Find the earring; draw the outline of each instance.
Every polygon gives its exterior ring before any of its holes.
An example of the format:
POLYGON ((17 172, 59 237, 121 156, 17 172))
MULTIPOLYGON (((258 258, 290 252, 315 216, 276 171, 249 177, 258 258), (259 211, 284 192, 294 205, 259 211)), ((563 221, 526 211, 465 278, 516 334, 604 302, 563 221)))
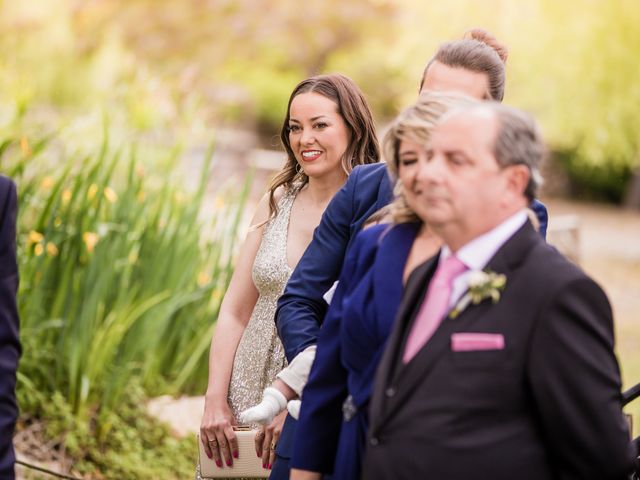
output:
POLYGON ((296 163, 296 167, 295 168, 297 175, 304 174, 304 172, 300 164, 298 163, 296 163))

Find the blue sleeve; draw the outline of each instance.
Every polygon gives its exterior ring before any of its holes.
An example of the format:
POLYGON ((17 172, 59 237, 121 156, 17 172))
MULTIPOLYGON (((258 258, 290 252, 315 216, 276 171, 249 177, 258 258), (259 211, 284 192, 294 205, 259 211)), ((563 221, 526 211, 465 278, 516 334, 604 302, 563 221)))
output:
POLYGON ((311 242, 300 260, 279 300, 276 315, 276 323, 279 335, 284 345, 286 357, 290 361, 300 352, 309 346, 317 343, 320 326, 327 309, 327 305, 323 297, 339 276, 350 239, 350 229, 354 216, 354 195, 359 169, 354 169, 342 189, 334 196, 324 213, 311 242))
POLYGON ((293 456, 291 462, 292 467, 316 472, 331 473, 333 470, 342 421, 342 405, 348 394, 347 386, 348 374, 341 361, 341 342, 340 331, 344 299, 358 284, 374 260, 378 236, 382 229, 374 227, 359 234, 346 257, 337 288, 320 332, 315 360, 311 369, 308 382, 303 392, 303 400, 295 438, 293 456))
POLYGON ((16 300, 18 284, 18 273, 16 257, 16 227, 17 201, 15 185, 5 178, 0 177, 0 478, 14 478, 14 453, 12 443, 12 436, 18 412, 15 396, 16 373, 20 353, 19 330, 19 321, 16 300))
POLYGON ((539 223, 539 232, 542 237, 546 239, 547 228, 548 224, 548 213, 545 205, 535 198, 530 205, 530 207, 535 213, 539 223))

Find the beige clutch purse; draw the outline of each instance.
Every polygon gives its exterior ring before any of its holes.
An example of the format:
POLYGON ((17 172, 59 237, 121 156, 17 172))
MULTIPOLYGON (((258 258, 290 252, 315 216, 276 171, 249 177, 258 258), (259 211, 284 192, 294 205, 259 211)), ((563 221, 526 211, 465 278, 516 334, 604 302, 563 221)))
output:
POLYGON ((224 464, 222 468, 218 467, 213 459, 208 458, 198 434, 197 439, 199 451, 199 471, 196 477, 201 479, 214 478, 268 478, 272 471, 262 467, 262 459, 256 456, 254 439, 257 431, 241 427, 234 428, 238 443, 238 452, 239 458, 233 458, 233 467, 229 467, 224 464))

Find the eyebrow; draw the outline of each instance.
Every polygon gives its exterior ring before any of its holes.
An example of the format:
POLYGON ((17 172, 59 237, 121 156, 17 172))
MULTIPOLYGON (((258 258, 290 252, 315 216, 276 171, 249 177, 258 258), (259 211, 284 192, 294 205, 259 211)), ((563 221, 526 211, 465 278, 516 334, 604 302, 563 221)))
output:
MULTIPOLYGON (((315 121, 324 117, 329 118, 328 116, 323 114, 324 115, 321 115, 314 117, 311 118, 310 121, 315 121)), ((300 123, 300 121, 294 118, 290 117, 290 119, 288 120, 298 123, 300 123)))
POLYGON ((467 152, 465 150, 461 149, 454 149, 456 148, 444 151, 444 153, 448 155, 457 154, 461 154, 465 156, 468 156, 467 152))

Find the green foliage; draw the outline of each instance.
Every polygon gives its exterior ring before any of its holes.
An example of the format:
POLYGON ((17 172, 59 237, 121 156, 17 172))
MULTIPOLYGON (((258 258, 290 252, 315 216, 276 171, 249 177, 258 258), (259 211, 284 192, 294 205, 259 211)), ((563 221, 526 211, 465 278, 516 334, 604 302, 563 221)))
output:
POLYGON ((253 101, 250 110, 254 112, 255 119, 248 119, 245 112, 244 117, 237 120, 242 123, 250 121, 262 133, 273 134, 279 132, 286 112, 287 102, 291 92, 295 86, 304 76, 296 69, 284 69, 280 70, 274 69, 270 63, 256 63, 248 62, 238 59, 228 65, 221 74, 221 78, 226 80, 230 84, 238 85, 249 92, 253 101))
POLYGON ((230 280, 235 242, 249 183, 226 203, 219 201, 203 215, 209 162, 205 162, 196 192, 186 192, 163 179, 145 176, 133 153, 127 157, 110 147, 106 134, 98 151, 84 158, 64 157, 60 165, 50 166, 47 160, 53 152, 54 142, 5 139, 2 161, 20 185, 19 252, 21 283, 19 297, 24 353, 20 373, 45 391, 62 393, 76 415, 87 419, 96 407, 105 411, 114 410, 132 378, 139 378, 148 393, 202 390, 206 382, 207 349, 222 296, 230 280))
POLYGON ((184 478, 193 471, 193 442, 178 441, 141 412, 143 397, 157 393, 203 392, 207 381, 208 347, 224 291, 230 281, 240 221, 251 178, 235 193, 220 192, 216 198, 204 197, 209 177, 211 151, 207 154, 195 192, 186 191, 171 181, 180 150, 169 151, 170 158, 156 163, 167 167, 166 174, 145 173, 133 147, 125 150, 112 148, 106 127, 101 142, 81 155, 72 154, 74 147, 63 143, 64 129, 41 138, 22 135, 24 118, 4 126, 5 138, 0 139, 0 158, 4 172, 19 184, 18 257, 21 276, 19 304, 23 350, 17 390, 24 421, 46 420, 46 435, 76 460, 78 472, 100 471, 105 478, 184 478))
POLYGON ((104 411, 92 422, 87 422, 77 417, 73 412, 73 407, 65 399, 63 394, 57 391, 44 393, 33 385, 23 374, 18 375, 18 400, 24 413, 21 422, 23 429, 39 419, 47 419, 41 440, 68 457, 73 465, 73 473, 86 478, 114 479, 187 478, 193 475, 197 452, 194 438, 177 439, 171 433, 168 427, 148 415, 143 408, 147 397, 137 381, 130 383, 119 401, 117 412, 112 410, 104 411))
POLYGON ((640 165, 640 146, 637 126, 640 122, 640 62, 634 61, 640 46, 640 11, 635 0, 593 1, 509 0, 418 2, 411 0, 331 0, 307 4, 303 10, 294 0, 211 2, 192 0, 164 2, 161 10, 153 0, 116 0, 109 2, 87 2, 73 7, 34 1, 0 3, 0 47, 11 54, 0 59, 0 99, 20 113, 35 105, 54 105, 59 109, 107 105, 111 118, 116 110, 122 123, 136 131, 161 131, 172 136, 204 131, 212 122, 229 122, 250 129, 258 129, 269 147, 279 128, 290 89, 304 77, 337 70, 350 76, 362 87, 381 126, 414 99, 422 70, 441 41, 459 38, 465 30, 477 26, 485 27, 510 48, 505 102, 530 110, 540 119, 552 150, 574 152, 564 164, 570 176, 590 171, 578 181, 593 197, 620 200, 630 170, 640 165), (268 8, 268 22, 261 12, 268 8))
POLYGON ((619 160, 606 163, 591 163, 578 153, 575 149, 562 151, 560 150, 553 152, 553 157, 567 174, 570 184, 571 196, 582 200, 601 201, 615 203, 621 203, 624 199, 629 181, 633 173, 631 165, 624 161, 619 160))
POLYGON ((547 139, 554 150, 561 152, 560 158, 578 193, 589 198, 618 202, 623 198, 631 171, 640 165, 640 144, 637 126, 640 122, 640 114, 636 106, 640 103, 640 86, 636 80, 640 75, 640 63, 635 60, 640 43, 640 10, 634 0, 616 0, 612 2, 557 2, 542 0, 532 4, 528 12, 529 21, 522 29, 515 45, 518 49, 513 55, 513 67, 509 91, 517 95, 510 97, 513 101, 535 112, 543 123, 547 139), (527 62, 516 62, 516 56, 526 56, 527 62))

